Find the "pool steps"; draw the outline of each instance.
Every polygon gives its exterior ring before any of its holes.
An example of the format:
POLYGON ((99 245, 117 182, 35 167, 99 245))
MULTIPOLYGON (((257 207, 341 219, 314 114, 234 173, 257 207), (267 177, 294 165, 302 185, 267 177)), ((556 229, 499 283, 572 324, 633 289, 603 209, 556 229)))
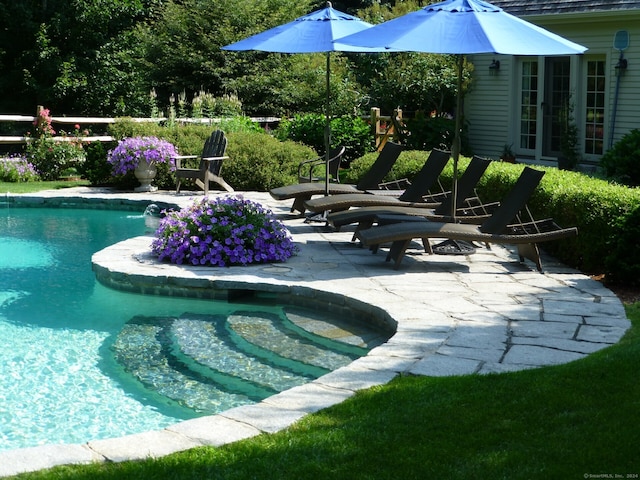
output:
POLYGON ((123 369, 123 374, 131 376, 143 387, 136 394, 156 403, 176 403, 194 410, 200 414, 212 413, 261 400, 279 392, 304 384, 343 366, 366 354, 370 348, 384 342, 387 337, 374 330, 353 324, 327 324, 326 320, 314 319, 295 310, 284 320, 275 314, 251 311, 237 311, 227 316, 185 313, 179 317, 134 317, 124 326, 111 347, 114 357, 123 369))

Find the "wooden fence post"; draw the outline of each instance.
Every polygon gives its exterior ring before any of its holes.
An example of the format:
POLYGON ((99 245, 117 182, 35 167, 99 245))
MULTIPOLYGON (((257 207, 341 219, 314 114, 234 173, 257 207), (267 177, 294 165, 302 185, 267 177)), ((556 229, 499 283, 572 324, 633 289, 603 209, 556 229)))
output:
POLYGON ((374 137, 374 143, 377 151, 379 146, 380 140, 379 142, 380 134, 380 109, 376 107, 372 107, 370 116, 372 133, 374 137))

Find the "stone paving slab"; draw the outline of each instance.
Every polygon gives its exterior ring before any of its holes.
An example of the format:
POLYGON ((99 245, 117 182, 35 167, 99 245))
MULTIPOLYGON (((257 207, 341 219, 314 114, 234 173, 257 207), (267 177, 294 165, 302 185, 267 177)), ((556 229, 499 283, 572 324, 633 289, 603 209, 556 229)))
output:
MULTIPOLYGON (((475 255, 454 257, 425 254, 418 242, 397 271, 385 260, 384 248, 376 255, 352 242, 350 228, 337 233, 321 224, 309 224, 289 214, 290 202, 276 202, 266 193, 247 193, 243 195, 272 209, 287 223, 301 252, 286 263, 217 269, 159 264, 149 253, 150 237, 139 237, 114 245, 94 255, 94 270, 116 282, 144 285, 151 290, 188 288, 221 289, 243 287, 310 298, 330 307, 356 310, 394 328, 397 333, 369 354, 308 384, 277 394, 255 405, 244 405, 217 415, 188 420, 159 431, 142 433, 121 438, 91 441, 84 445, 55 445, 0 452, 0 477, 59 465, 155 457, 199 445, 220 445, 288 427, 305 415, 347 399, 358 390, 387 383, 399 374, 442 376, 509 372, 570 362, 618 342, 630 325, 619 299, 599 283, 543 254, 544 274, 538 273, 532 264, 520 264, 514 249, 502 246, 479 248, 475 255)), ((84 203, 91 206, 110 201, 141 212, 147 204, 185 206, 193 200, 193 193, 121 193, 91 188, 76 188, 14 197, 7 200, 39 204, 84 203)))

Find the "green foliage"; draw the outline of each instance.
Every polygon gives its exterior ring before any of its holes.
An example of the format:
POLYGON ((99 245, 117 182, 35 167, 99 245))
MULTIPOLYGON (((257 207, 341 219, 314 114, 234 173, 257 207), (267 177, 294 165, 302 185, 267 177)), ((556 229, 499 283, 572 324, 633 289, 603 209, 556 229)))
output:
POLYGON ((138 44, 121 40, 134 25, 149 18, 157 0, 122 0, 107 2, 102 0, 46 1, 29 0, 20 2, 4 1, 0 7, 0 52, 6 52, 3 56, 3 75, 0 81, 0 91, 16 93, 1 99, 3 110, 31 112, 35 103, 46 104, 67 114, 81 113, 100 114, 115 113, 105 111, 103 107, 114 108, 118 101, 126 101, 131 106, 136 104, 136 96, 132 94, 140 72, 132 68, 131 52, 135 52, 138 44))
MULTIPOLYGON (((344 155, 345 165, 368 152, 372 149, 371 129, 367 122, 357 116, 332 118, 331 123, 331 147, 345 146, 346 150, 344 155)), ((282 121, 275 133, 276 137, 282 140, 288 139, 308 145, 318 152, 325 152, 324 132, 326 124, 326 117, 321 114, 296 115, 293 119, 282 121)))
POLYGON ((640 130, 633 129, 616 143, 612 148, 608 150, 602 158, 600 163, 607 177, 624 184, 632 186, 640 186, 640 130))
POLYGON ((29 163, 25 157, 15 155, 8 157, 0 157, 0 182, 10 182, 14 183, 23 182, 31 182, 39 180, 39 177, 33 166, 29 163))
POLYGON ((118 142, 101 143, 103 142, 93 142, 85 146, 86 158, 85 162, 78 166, 78 173, 84 178, 90 181, 92 185, 102 185, 107 184, 112 181, 112 167, 107 161, 107 152, 116 146, 118 142))
POLYGON ((636 209, 623 216, 619 217, 612 226, 614 234, 609 243, 609 251, 605 259, 606 270, 608 274, 607 280, 613 283, 632 285, 636 285, 640 284, 640 249, 637 248, 638 238, 640 238, 640 205, 636 209))
MULTIPOLYGON (((412 118, 407 118, 405 121, 409 134, 406 140, 406 147, 410 149, 425 150, 430 150, 434 148, 446 149, 450 149, 453 142, 455 131, 455 122, 452 118, 441 116, 426 116, 421 110, 412 118)), ((468 145, 468 140, 463 128, 462 145, 462 152, 468 153, 470 149, 468 145)))
POLYGON ((297 182, 297 170, 299 162, 318 156, 312 148, 290 141, 281 142, 265 133, 244 132, 227 134, 229 140, 227 151, 230 158, 223 165, 222 174, 226 181, 238 191, 265 191, 278 186, 285 185, 297 182))
POLYGON ((305 144, 313 148, 317 151, 321 152, 325 151, 324 132, 326 124, 326 118, 321 114, 299 114, 290 119, 283 119, 275 133, 276 137, 282 140, 287 139, 305 144))
POLYGON ((42 179, 47 180, 54 180, 60 177, 62 171, 70 167, 80 164, 84 159, 84 153, 81 145, 74 144, 70 142, 55 141, 49 137, 29 142, 25 149, 25 153, 31 164, 35 167, 42 179))
POLYGON ((332 145, 337 146, 345 146, 346 150, 343 158, 344 160, 343 165, 348 166, 355 159, 374 149, 371 127, 366 121, 359 117, 351 116, 342 116, 344 117, 334 118, 331 122, 331 133, 332 145))

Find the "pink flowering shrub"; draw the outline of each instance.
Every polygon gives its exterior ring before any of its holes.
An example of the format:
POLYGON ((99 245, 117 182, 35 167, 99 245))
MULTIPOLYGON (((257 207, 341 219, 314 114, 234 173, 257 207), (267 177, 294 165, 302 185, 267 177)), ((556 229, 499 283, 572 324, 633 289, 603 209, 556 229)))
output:
POLYGON ((287 228, 275 218, 273 213, 259 204, 245 199, 239 196, 231 196, 222 198, 211 199, 206 197, 179 211, 167 212, 165 217, 161 220, 151 247, 153 252, 161 260, 166 260, 176 264, 206 265, 213 266, 247 265, 246 264, 284 261, 296 253, 297 249, 287 228))

